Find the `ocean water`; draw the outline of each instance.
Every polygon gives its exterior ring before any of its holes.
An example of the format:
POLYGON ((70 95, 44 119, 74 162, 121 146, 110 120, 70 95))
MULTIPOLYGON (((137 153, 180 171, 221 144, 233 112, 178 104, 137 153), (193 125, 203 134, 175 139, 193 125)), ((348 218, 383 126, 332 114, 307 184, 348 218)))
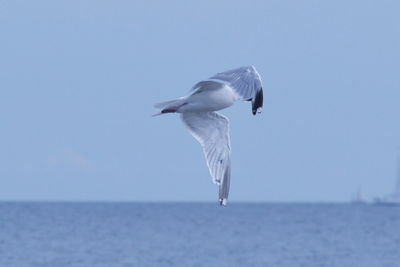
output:
POLYGON ((96 266, 108 267, 119 266, 219 266, 249 266, 310 267, 314 266, 359 267, 400 267, 400 207, 387 207, 368 205, 334 204, 252 204, 230 203, 225 209, 214 203, 169 203, 165 204, 145 203, 0 203, 0 267, 50 267, 79 266, 85 267, 96 266))

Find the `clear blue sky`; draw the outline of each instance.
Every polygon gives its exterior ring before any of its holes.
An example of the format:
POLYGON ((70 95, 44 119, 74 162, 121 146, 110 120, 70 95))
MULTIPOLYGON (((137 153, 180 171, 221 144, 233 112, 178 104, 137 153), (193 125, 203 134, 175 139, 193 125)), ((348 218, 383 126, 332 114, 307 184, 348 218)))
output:
POLYGON ((153 103, 185 95, 194 83, 217 72, 247 64, 255 65, 263 78, 265 99, 263 114, 253 117, 249 103, 241 103, 221 112, 230 118, 233 168, 230 199, 238 201, 348 201, 360 186, 366 198, 389 194, 395 183, 395 149, 400 143, 400 21, 398 1, 199 1, 0 1, 0 200, 64 200, 217 201, 217 188, 212 183, 199 145, 184 128, 178 116, 172 115, 151 118, 153 103))

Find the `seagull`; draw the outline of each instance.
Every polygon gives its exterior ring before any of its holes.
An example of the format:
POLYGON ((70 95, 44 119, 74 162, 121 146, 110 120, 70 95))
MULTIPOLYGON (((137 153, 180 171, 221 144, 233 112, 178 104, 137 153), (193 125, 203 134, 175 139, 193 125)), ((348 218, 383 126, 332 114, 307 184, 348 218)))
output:
POLYGON ((231 171, 231 154, 229 130, 229 120, 224 116, 216 112, 217 111, 229 107, 239 100, 247 101, 251 101, 252 105, 252 115, 260 113, 263 105, 263 92, 261 78, 255 67, 250 65, 241 67, 218 73, 211 77, 195 84, 189 91, 189 95, 172 100, 155 104, 154 107, 161 110, 155 116, 170 113, 179 113, 183 122, 191 134, 202 146, 210 173, 214 183, 218 185, 219 189, 219 204, 226 207, 229 192, 231 171))

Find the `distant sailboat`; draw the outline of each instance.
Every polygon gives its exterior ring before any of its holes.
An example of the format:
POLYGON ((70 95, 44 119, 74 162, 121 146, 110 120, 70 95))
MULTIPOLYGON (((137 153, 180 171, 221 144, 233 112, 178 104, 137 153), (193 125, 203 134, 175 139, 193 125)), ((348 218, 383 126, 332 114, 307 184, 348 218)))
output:
POLYGON ((351 203, 354 204, 366 204, 366 202, 363 197, 361 191, 360 187, 357 191, 357 192, 353 198, 352 197, 351 203))
POLYGON ((399 205, 400 207, 400 147, 398 147, 397 152, 397 172, 396 183, 393 194, 380 198, 376 198, 375 200, 375 204, 382 205, 399 205))

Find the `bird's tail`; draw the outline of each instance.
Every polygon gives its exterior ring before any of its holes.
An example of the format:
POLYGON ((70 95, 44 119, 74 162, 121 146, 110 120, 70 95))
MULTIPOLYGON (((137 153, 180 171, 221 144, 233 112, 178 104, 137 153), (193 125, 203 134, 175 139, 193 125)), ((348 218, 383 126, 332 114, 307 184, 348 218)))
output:
POLYGON ((161 114, 170 113, 174 113, 182 106, 186 104, 185 101, 186 99, 183 97, 176 99, 158 103, 155 104, 154 107, 161 110, 160 112, 153 115, 154 116, 163 115, 161 114))

